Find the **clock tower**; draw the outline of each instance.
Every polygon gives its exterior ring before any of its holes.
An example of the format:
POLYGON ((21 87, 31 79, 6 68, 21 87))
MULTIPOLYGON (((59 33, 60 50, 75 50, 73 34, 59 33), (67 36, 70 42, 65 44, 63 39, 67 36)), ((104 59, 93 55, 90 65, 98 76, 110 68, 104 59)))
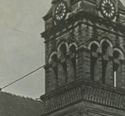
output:
POLYGON ((45 95, 41 96, 41 100, 45 103, 45 107, 42 116, 125 116, 125 32, 125 8, 120 0, 52 0, 52 4, 50 9, 47 14, 43 17, 45 22, 45 31, 41 34, 45 41, 45 91, 45 95))

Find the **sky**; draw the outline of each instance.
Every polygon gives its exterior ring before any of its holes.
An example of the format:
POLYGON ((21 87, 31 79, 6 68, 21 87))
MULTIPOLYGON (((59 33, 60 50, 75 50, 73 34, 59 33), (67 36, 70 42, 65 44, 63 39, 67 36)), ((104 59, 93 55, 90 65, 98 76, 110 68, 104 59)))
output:
MULTIPOLYGON (((28 73, 45 64, 44 61, 45 55, 44 40, 45 39, 41 38, 40 33, 44 31, 44 22, 42 18, 46 13, 49 9, 51 4, 51 0, 0 0, 0 88, 4 87, 7 84, 23 76, 28 73)), ((2 91, 11 93, 16 95, 34 98, 38 98, 45 93, 45 80, 44 69, 42 69, 20 81, 2 90, 2 91)), ((122 1, 125 3, 125 1, 123 0, 122 1)))
MULTIPOLYGON (((48 10, 50 6, 51 2, 51 0, 0 0, 0 88, 1 88, 7 84, 19 78, 32 71, 40 66, 45 64, 44 61, 45 54, 44 53, 44 40, 45 39, 41 38, 40 33, 44 31, 44 22, 42 18, 48 10)), ((45 81, 44 77, 44 69, 42 69, 20 81, 12 85, 7 88, 3 89, 3 91, 22 96, 35 98, 39 98, 44 92, 45 81)))

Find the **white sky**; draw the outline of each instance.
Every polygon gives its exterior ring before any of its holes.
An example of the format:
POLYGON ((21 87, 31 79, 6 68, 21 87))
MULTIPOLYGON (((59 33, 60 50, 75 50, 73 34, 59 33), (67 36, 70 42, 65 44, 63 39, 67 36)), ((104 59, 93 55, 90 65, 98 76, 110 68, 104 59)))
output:
MULTIPOLYGON (((51 0, 43 0, 46 1, 40 0, 0 0, 0 54, 0 87, 2 87, 8 83, 26 74, 42 65, 44 65, 44 42, 40 35, 41 32, 44 31, 44 23, 42 19, 44 15, 48 10, 50 6, 51 0)), ((44 71, 43 69, 33 74, 27 78, 18 82, 15 84, 3 90, 22 96, 27 96, 35 98, 37 98, 44 93, 44 71)))
MULTIPOLYGON (((0 0, 0 54, 0 88, 18 78, 19 78, 24 75, 44 64, 44 41, 45 40, 40 37, 40 33, 44 31, 44 23, 42 19, 42 18, 48 10, 50 6, 51 0, 0 0)), ((34 98, 39 98, 44 92, 44 85, 45 87, 44 80, 44 69, 41 70, 33 74, 27 78, 18 82, 15 84, 3 90, 17 95, 26 96, 34 98)))

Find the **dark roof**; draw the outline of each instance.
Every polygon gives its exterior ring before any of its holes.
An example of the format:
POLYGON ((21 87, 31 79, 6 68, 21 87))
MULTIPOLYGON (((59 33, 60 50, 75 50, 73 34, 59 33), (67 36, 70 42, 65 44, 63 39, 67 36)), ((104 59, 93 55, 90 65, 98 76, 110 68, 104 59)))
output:
POLYGON ((13 95, 8 93, 0 92, 0 116, 41 116, 43 108, 43 106, 42 102, 33 100, 33 99, 21 97, 13 95))

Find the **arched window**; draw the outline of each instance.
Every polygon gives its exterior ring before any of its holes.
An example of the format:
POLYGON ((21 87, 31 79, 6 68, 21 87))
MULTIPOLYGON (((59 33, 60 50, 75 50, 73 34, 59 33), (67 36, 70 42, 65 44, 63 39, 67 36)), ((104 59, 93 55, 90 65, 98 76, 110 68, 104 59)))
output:
POLYGON ((55 89, 57 87, 58 83, 58 61, 57 54, 56 53, 52 53, 50 56, 49 61, 49 69, 48 67, 49 71, 49 77, 47 78, 48 84, 49 87, 47 87, 51 90, 55 89))
POLYGON ((120 84, 119 82, 121 79, 122 81, 121 72, 122 74, 121 69, 122 68, 121 65, 122 67, 121 61, 124 60, 124 56, 121 50, 116 48, 115 47, 113 54, 113 59, 114 57, 113 64, 113 77, 114 83, 114 87, 120 86, 120 84), (119 77, 119 81, 118 78, 119 77))
POLYGON ((59 86, 64 84, 67 80, 67 48, 66 44, 62 44, 59 48, 59 60, 60 60, 58 68, 59 72, 58 78, 59 84, 59 86))
POLYGON ((69 53, 68 66, 68 80, 69 82, 74 80, 76 77, 76 46, 75 45, 71 45, 69 49, 69 53))
POLYGON ((114 83, 114 87, 117 87, 117 72, 120 62, 119 63, 119 58, 120 54, 116 51, 114 51, 113 55, 114 59, 113 66, 113 73, 114 79, 113 77, 114 83))
POLYGON ((95 74, 96 70, 99 70, 97 69, 96 69, 97 57, 98 57, 97 52, 98 47, 94 42, 91 46, 90 51, 91 49, 91 63, 90 67, 91 77, 92 81, 95 81, 95 78, 96 74, 95 76, 96 72, 95 74))
POLYGON ((52 56, 52 67, 54 71, 55 74, 56 84, 57 85, 58 72, 58 59, 56 54, 52 56))
POLYGON ((107 71, 107 67, 109 60, 109 53, 110 49, 109 51, 110 47, 110 46, 108 42, 106 41, 105 40, 102 44, 102 81, 105 85, 106 81, 107 71))

